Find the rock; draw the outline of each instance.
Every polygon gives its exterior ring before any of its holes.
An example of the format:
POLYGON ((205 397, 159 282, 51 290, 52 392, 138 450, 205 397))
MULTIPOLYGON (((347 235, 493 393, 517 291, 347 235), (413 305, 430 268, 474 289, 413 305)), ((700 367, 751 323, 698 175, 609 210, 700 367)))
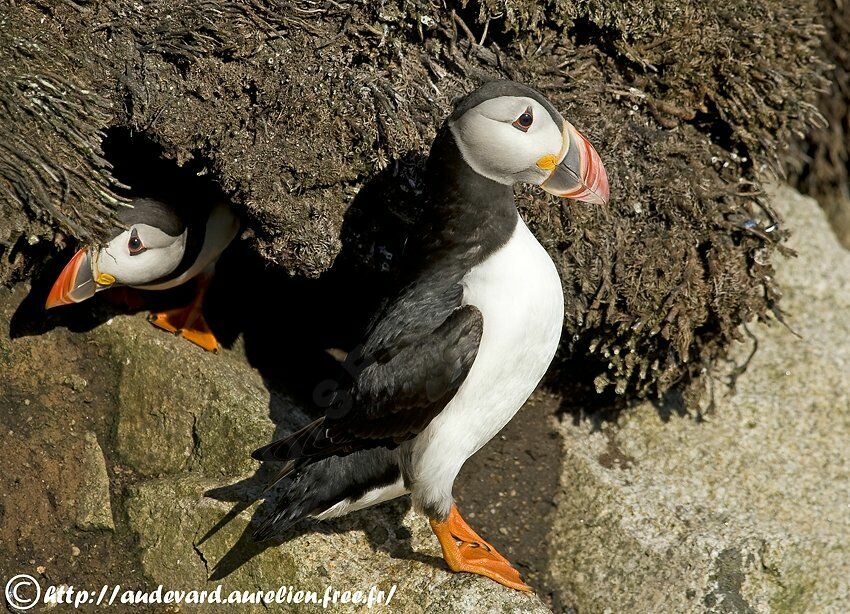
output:
MULTIPOLYGON (((122 462, 144 475, 155 476, 187 470, 199 471, 205 475, 234 475, 251 469, 250 453, 260 441, 267 441, 274 428, 269 418, 270 396, 259 375, 241 359, 238 352, 207 353, 177 337, 156 333, 142 317, 119 317, 110 326, 97 328, 96 333, 110 345, 114 361, 121 367, 117 387, 117 424, 115 446, 122 462)), ((300 416, 300 410, 290 406, 286 410, 290 416, 300 416)))
POLYGON ((103 452, 94 433, 88 431, 85 435, 85 441, 79 470, 82 476, 78 497, 76 524, 81 530, 97 530, 101 529, 114 530, 114 526, 110 496, 110 484, 103 452))
POLYGON ((269 441, 274 428, 269 412, 283 417, 283 426, 302 424, 306 419, 301 409, 281 394, 270 395, 262 380, 237 349, 215 355, 201 351, 184 340, 160 333, 139 317, 117 317, 110 326, 97 327, 93 335, 106 345, 121 370, 117 378, 117 423, 115 446, 121 460, 144 478, 129 488, 124 500, 129 529, 138 541, 143 573, 153 583, 176 589, 212 590, 221 582, 225 596, 231 591, 276 590, 282 586, 325 593, 327 586, 337 590, 387 590, 397 583, 392 603, 395 610, 433 613, 463 611, 548 612, 538 598, 502 588, 485 579, 448 573, 442 561, 438 543, 424 518, 408 510, 406 500, 333 523, 323 523, 281 544, 255 544, 246 530, 256 508, 254 504, 228 518, 237 503, 225 503, 203 496, 208 489, 228 485, 259 467, 249 454, 257 445, 269 441), (206 540, 202 537, 224 519, 228 521, 206 540))
MULTIPOLYGON (((203 497, 203 491, 219 484, 192 476, 149 481, 131 489, 127 508, 130 525, 138 535, 144 573, 154 582, 176 589, 212 590, 221 582, 224 596, 235 590, 277 591, 281 587, 317 592, 320 598, 330 589, 368 592, 373 587, 388 594, 396 584, 391 603, 392 611, 441 613, 462 611, 507 612, 549 612, 537 597, 501 587, 485 579, 446 571, 439 554, 439 546, 424 518, 408 510, 405 502, 399 501, 362 514, 323 524, 315 531, 301 532, 283 543, 257 544, 250 539, 248 526, 254 506, 228 517, 234 506, 203 497), (218 530, 213 529, 226 520, 218 530)), ((284 604, 276 607, 283 611, 298 610, 298 606, 284 604)))
MULTIPOLYGON (((850 601, 850 393, 847 385, 850 368, 850 255, 838 244, 816 202, 784 187, 771 189, 771 197, 793 232, 791 246, 800 254, 777 265, 787 322, 800 337, 778 324, 753 328, 759 347, 732 394, 715 384, 716 407, 698 421, 695 408, 684 408, 672 398, 660 403, 645 403, 621 413, 614 422, 562 421, 565 455, 555 524, 551 534, 551 575, 563 602, 582 611, 678 611, 759 612, 842 611, 850 601)), ((735 362, 744 364, 753 344, 736 349, 735 362)))

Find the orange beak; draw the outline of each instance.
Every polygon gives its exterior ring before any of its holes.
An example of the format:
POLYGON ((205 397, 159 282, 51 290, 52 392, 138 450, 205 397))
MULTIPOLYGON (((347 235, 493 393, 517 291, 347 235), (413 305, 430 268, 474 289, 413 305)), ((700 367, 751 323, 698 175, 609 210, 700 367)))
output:
POLYGON ((609 184, 607 174, 598 153, 586 138, 568 122, 564 120, 563 135, 563 145, 558 158, 558 164, 551 171, 550 175, 541 185, 546 191, 559 196, 593 204, 606 205, 609 199, 609 184))
POLYGON ((59 306, 83 301, 94 295, 97 289, 92 274, 88 249, 79 249, 64 268, 52 288, 46 302, 46 310, 59 306))

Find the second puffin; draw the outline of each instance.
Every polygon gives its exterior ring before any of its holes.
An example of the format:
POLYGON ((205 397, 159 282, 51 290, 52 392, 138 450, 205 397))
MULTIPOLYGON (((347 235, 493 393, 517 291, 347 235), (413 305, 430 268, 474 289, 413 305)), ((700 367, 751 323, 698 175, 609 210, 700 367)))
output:
POLYGON ((168 290, 195 279, 195 297, 188 306, 151 314, 149 320, 157 327, 178 335, 207 350, 218 350, 218 342, 204 319, 202 310, 205 293, 219 257, 238 232, 239 221, 223 202, 180 211, 161 201, 149 198, 136 198, 130 206, 121 209, 117 215, 119 224, 106 244, 89 246, 78 250, 59 275, 50 292, 45 305, 47 309, 88 300, 101 290, 124 286, 146 290, 168 290))
POLYGON ((331 518, 411 492, 415 508, 427 514, 450 570, 480 574, 514 589, 530 590, 510 563, 468 526, 459 513, 452 496, 453 483, 464 462, 507 424, 539 383, 556 352, 563 323, 563 293, 553 261, 524 224, 515 207, 513 183, 536 184, 552 194, 596 204, 608 202, 608 179, 595 149, 539 92, 514 82, 496 81, 487 83, 461 100, 437 135, 427 163, 428 215, 419 246, 411 255, 401 291, 377 314, 363 344, 347 360, 356 369, 351 385, 337 391, 326 415, 288 437, 255 451, 254 459, 286 462, 282 474, 297 473, 272 514, 255 532, 257 539, 265 539, 305 517, 331 518))

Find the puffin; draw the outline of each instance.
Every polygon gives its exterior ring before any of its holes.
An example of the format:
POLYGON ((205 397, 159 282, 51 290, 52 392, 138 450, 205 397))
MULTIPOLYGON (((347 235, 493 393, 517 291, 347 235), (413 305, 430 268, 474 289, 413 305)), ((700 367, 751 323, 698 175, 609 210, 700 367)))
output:
POLYGON ((533 184, 554 195, 595 205, 605 205, 609 197, 608 178, 597 151, 540 92, 512 80, 489 81, 462 98, 437 133, 426 164, 427 214, 397 290, 377 311, 360 345, 345 358, 348 377, 327 395, 325 415, 284 438, 255 450, 253 459, 284 463, 268 489, 287 475, 272 511, 254 530, 255 540, 269 539, 306 517, 326 520, 410 493, 414 509, 428 517, 450 571, 479 574, 515 590, 532 591, 511 563, 464 521, 452 496, 453 483, 465 461, 496 435, 524 404, 544 376, 557 350, 563 324, 564 302, 560 278, 553 261, 522 220, 515 203, 514 184, 533 184))
POLYGON ((151 198, 134 198, 130 205, 121 209, 116 216, 119 226, 115 228, 106 244, 80 248, 63 269, 49 292, 45 307, 49 309, 86 300, 102 290, 123 286, 146 290, 166 290, 196 279, 196 292, 191 302, 183 307, 150 314, 148 319, 153 325, 184 338, 208 351, 217 351, 220 345, 203 317, 202 304, 218 258, 235 237, 239 228, 239 221, 227 206, 220 202, 199 211, 180 211, 162 201, 151 198))

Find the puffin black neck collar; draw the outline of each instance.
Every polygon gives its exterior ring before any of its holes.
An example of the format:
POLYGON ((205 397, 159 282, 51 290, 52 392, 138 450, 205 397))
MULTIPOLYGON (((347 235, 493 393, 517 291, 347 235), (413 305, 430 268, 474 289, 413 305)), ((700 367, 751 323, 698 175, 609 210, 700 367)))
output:
POLYGON ((432 260, 450 257, 459 261, 466 269, 483 261, 508 241, 516 227, 518 218, 512 186, 501 184, 478 173, 465 161, 448 127, 444 125, 438 133, 432 146, 426 169, 426 185, 430 196, 427 208, 423 248, 432 260))

